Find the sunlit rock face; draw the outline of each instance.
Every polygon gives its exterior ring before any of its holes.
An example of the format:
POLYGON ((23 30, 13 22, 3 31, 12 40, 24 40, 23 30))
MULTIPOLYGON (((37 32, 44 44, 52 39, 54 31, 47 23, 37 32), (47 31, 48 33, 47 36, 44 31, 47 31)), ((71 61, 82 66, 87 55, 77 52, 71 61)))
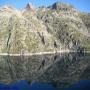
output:
POLYGON ((22 10, 18 10, 12 7, 7 5, 0 8, 0 53, 16 53, 18 54, 23 53, 40 52, 53 51, 57 50, 59 51, 65 49, 73 50, 75 51, 79 51, 90 50, 90 23, 89 25, 90 18, 90 14, 86 14, 81 12, 77 10, 72 6, 67 4, 60 3, 56 3, 48 7, 46 7, 34 8, 32 4, 27 4, 26 8, 25 8, 22 10))
POLYGON ((53 85, 57 87, 66 87, 75 83, 80 80, 86 80, 90 79, 90 70, 89 72, 90 64, 90 54, 71 53, 65 53, 61 54, 56 54, 42 55, 26 56, 17 56, 19 57, 11 56, 0 56, 0 82, 3 83, 12 83, 21 80, 27 80, 29 82, 35 81, 37 82, 44 83, 48 83, 53 85))

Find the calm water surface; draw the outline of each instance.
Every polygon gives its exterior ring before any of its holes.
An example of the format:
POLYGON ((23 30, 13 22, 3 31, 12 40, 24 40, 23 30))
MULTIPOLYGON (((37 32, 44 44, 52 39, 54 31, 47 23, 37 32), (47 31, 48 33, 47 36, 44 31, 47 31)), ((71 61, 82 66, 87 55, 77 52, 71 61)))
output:
POLYGON ((90 80, 90 53, 81 53, 83 54, 77 53, 62 53, 64 54, 56 53, 58 54, 41 55, 25 56, 0 56, 0 82, 3 83, 10 83, 15 82, 21 80, 25 80, 29 82, 29 83, 34 82, 45 83, 50 84, 56 87, 66 87, 75 83, 81 80, 90 80))

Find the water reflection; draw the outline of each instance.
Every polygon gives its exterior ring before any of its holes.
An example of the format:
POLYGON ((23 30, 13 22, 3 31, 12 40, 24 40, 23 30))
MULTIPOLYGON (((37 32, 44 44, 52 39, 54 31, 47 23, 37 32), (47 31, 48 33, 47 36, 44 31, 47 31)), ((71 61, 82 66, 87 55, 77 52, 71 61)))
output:
POLYGON ((89 53, 85 54, 75 53, 64 53, 62 54, 58 53, 60 54, 56 54, 50 55, 52 54, 46 55, 40 55, 36 56, 36 55, 28 57, 29 56, 16 56, 18 57, 12 56, 0 56, 0 82, 7 83, 16 82, 14 81, 22 80, 26 80, 30 82, 35 81, 42 83, 48 83, 52 84, 57 87, 64 87, 70 85, 75 82, 81 80, 86 80, 90 79, 90 55, 89 53))

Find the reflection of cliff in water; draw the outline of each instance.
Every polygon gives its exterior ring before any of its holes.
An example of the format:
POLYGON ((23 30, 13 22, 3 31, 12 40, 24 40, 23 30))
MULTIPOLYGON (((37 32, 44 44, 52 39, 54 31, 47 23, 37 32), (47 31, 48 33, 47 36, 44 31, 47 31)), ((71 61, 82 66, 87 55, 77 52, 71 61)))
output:
POLYGON ((41 82, 50 83, 56 86, 66 86, 76 82, 76 81, 81 80, 90 79, 90 54, 84 54, 82 55, 78 53, 63 53, 65 54, 61 54, 45 55, 40 55, 36 56, 36 55, 28 57, 20 56, 17 57, 13 56, 0 56, 0 82, 8 83, 17 81, 18 80, 27 80, 31 82, 32 81, 36 81, 41 82))

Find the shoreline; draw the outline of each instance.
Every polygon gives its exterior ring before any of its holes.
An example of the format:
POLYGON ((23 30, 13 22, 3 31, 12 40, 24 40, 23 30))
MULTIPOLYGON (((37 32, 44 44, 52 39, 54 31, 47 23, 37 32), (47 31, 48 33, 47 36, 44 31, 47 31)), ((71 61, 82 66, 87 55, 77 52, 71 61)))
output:
POLYGON ((28 53, 24 54, 26 53, 17 54, 5 53, 0 53, 0 56, 9 56, 7 55, 12 56, 27 56, 40 55, 52 54, 59 53, 68 53, 73 51, 67 50, 59 50, 61 51, 57 51, 45 52, 40 52, 32 53, 28 53))
MULTIPOLYGON (((0 53, 0 56, 9 56, 7 55, 12 56, 27 56, 40 55, 52 54, 61 53, 68 53, 72 52, 70 53, 77 52, 78 53, 80 51, 76 51, 66 50, 61 50, 59 51, 46 52, 42 52, 32 53, 25 53, 27 54, 23 53, 24 54, 20 53, 22 54, 17 54, 5 53, 0 53)), ((83 51, 85 52, 81 52, 84 53, 90 53, 90 51, 83 51)))

